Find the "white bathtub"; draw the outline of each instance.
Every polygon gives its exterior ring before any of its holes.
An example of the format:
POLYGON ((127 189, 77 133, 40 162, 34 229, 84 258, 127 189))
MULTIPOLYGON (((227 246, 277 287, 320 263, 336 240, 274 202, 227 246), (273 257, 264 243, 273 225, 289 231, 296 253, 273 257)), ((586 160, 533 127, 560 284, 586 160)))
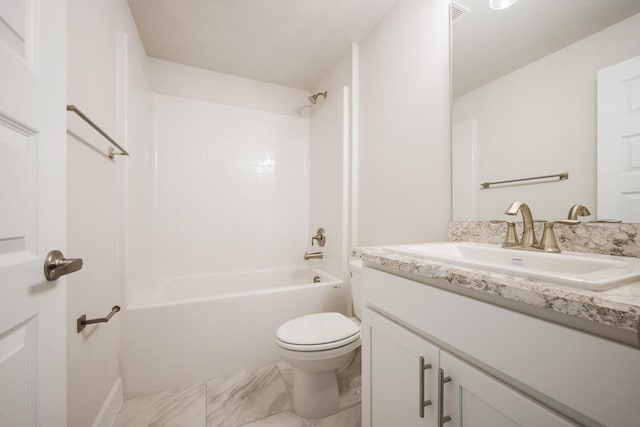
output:
POLYGON ((156 391, 169 389, 248 369, 253 369, 278 361, 275 344, 275 330, 285 321, 307 314, 328 311, 345 313, 347 300, 344 286, 341 281, 318 270, 301 267, 221 274, 204 277, 185 278, 161 283, 156 294, 127 307, 122 317, 121 366, 125 398, 156 391), (313 283, 314 276, 320 276, 320 283, 313 283))

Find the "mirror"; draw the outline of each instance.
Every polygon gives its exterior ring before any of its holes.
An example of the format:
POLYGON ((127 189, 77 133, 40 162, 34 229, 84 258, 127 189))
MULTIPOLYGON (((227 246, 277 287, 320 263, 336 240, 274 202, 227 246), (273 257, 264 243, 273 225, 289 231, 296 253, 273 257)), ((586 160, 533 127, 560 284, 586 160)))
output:
POLYGON ((452 220, 487 220, 504 217, 503 212, 512 201, 520 200, 529 204, 536 219, 552 220, 566 218, 571 206, 577 203, 587 206, 592 215, 580 218, 584 221, 613 219, 640 223, 640 177, 640 151, 640 71, 633 73, 640 65, 640 0, 520 0, 505 10, 491 10, 488 0, 455 0, 452 4, 452 210, 452 220), (631 122, 634 128, 613 137, 614 144, 604 145, 611 123, 621 123, 620 114, 628 114, 623 123, 631 122), (481 183, 544 177, 540 179, 502 183, 482 188, 481 183), (635 183, 622 183, 612 169, 633 178, 635 183), (567 173, 568 179, 559 179, 561 173, 567 173))

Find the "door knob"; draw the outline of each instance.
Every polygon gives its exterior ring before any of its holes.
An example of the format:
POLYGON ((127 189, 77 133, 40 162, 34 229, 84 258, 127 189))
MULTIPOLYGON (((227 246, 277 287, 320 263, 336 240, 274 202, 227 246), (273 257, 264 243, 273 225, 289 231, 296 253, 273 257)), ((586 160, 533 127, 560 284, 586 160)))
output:
POLYGON ((71 259, 66 259, 60 251, 56 250, 52 250, 46 256, 44 264, 44 275, 48 281, 54 281, 63 276, 79 270, 83 267, 83 261, 81 258, 71 259))

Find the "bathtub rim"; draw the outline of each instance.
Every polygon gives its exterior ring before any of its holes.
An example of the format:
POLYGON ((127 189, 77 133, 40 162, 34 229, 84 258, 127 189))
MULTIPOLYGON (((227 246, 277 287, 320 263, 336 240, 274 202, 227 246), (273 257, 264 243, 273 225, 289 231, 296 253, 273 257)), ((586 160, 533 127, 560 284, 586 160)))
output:
POLYGON ((306 269, 312 272, 318 272, 320 276, 329 279, 321 282, 279 286, 271 287, 257 291, 256 290, 230 293, 203 297, 178 299, 158 302, 127 302, 126 310, 138 310, 176 306, 195 303, 228 299, 254 295, 258 295, 272 293, 280 293, 292 290, 301 290, 315 287, 344 286, 344 281, 333 276, 327 273, 322 269, 310 266, 296 266, 294 267, 281 267, 233 272, 226 272, 215 275, 221 276, 236 273, 254 273, 280 271, 288 269, 306 269))

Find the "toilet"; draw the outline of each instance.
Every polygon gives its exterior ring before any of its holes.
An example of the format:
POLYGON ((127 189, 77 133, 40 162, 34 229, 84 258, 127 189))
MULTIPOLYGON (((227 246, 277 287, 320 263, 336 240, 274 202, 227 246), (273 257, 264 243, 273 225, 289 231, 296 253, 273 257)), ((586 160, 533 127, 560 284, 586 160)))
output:
POLYGON ((281 325, 276 332, 278 352, 282 359, 294 368, 293 409, 296 414, 304 418, 319 419, 337 412, 340 405, 337 376, 337 370, 347 365, 353 360, 360 345, 361 287, 361 278, 362 260, 350 261, 351 289, 355 319, 351 319, 339 313, 317 313, 296 318, 281 325))

